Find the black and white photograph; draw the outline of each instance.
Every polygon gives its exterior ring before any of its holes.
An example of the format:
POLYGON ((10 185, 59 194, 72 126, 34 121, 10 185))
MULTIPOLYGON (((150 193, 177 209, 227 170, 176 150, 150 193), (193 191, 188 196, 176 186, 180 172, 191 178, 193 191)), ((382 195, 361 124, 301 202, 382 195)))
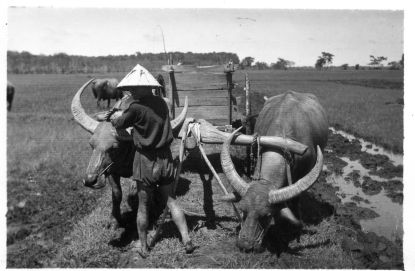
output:
POLYGON ((3 30, 5 41, 3 72, 8 97, 4 104, 3 196, 4 230, 2 265, 6 268, 109 268, 188 269, 361 269, 410 270, 415 264, 411 259, 410 232, 410 184, 412 177, 408 159, 410 142, 408 124, 414 121, 414 112, 408 111, 408 75, 405 58, 408 49, 406 19, 411 15, 403 5, 351 7, 319 6, 278 6, 231 3, 219 0, 213 6, 157 4, 148 6, 109 4, 60 5, 56 3, 9 3, 4 9, 3 30))

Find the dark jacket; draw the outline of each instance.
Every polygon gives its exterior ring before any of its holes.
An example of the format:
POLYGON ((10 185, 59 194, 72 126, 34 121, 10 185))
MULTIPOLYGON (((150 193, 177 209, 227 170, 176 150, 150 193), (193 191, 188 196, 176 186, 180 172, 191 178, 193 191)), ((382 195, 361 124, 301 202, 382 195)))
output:
POLYGON ((150 95, 141 98, 137 101, 132 102, 129 107, 119 118, 112 120, 112 124, 119 129, 124 129, 129 127, 133 127, 133 138, 136 148, 140 150, 161 149, 167 147, 171 144, 173 137, 168 108, 164 100, 157 96, 150 95))

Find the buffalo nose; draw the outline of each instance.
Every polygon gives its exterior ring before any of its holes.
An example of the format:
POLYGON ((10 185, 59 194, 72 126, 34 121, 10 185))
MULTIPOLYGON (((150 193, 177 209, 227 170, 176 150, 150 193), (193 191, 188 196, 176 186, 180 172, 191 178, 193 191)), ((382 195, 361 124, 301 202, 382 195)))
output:
POLYGON ((97 174, 87 174, 83 180, 83 183, 85 186, 92 185, 97 181, 97 174))
POLYGON ((240 250, 246 252, 250 252, 251 250, 252 252, 253 246, 252 242, 251 242, 246 239, 241 239, 241 238, 237 240, 237 245, 240 250))

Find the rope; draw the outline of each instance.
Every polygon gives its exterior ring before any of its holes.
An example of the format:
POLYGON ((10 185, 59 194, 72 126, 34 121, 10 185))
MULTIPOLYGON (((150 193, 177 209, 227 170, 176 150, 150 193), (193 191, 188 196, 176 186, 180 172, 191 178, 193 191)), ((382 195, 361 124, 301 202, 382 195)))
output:
POLYGON ((249 170, 250 173, 254 172, 256 163, 257 163, 259 147, 258 142, 258 133, 254 133, 252 142, 250 145, 250 154, 249 152, 250 158, 249 170), (257 155, 255 158, 254 153, 258 154, 257 155))
MULTIPOLYGON (((286 162, 286 171, 288 183, 288 185, 292 185, 293 182, 292 181, 291 169, 294 165, 294 160, 293 156, 289 150, 285 147, 282 151, 283 151, 283 154, 282 154, 286 162)), ((283 137, 285 141, 286 139, 285 130, 283 130, 283 137)))
MULTIPOLYGON (((229 194, 222 182, 220 178, 212 165, 207 157, 202 145, 199 145, 199 149, 206 163, 213 174, 215 178, 218 182, 221 188, 225 195, 229 194)), ((234 212, 240 222, 242 221, 242 219, 234 203, 231 203, 233 207, 234 212)))
POLYGON ((258 168, 257 176, 251 177, 250 175, 251 180, 257 181, 262 180, 266 180, 261 177, 261 169, 262 165, 261 152, 260 137, 258 133, 254 133, 253 136, 253 140, 250 146, 250 158, 251 162, 250 169, 251 172, 255 172, 255 168, 258 168), (256 155, 253 154, 256 153, 256 155))

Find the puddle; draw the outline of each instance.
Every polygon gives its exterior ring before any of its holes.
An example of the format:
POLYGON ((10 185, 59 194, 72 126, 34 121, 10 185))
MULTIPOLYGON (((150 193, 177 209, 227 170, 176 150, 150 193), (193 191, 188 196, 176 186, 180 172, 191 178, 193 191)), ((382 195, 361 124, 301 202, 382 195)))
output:
POLYGON ((336 130, 336 129, 332 127, 328 128, 335 134, 338 134, 346 138, 351 141, 352 140, 357 140, 360 142, 361 148, 362 146, 361 151, 367 152, 367 153, 376 155, 377 154, 384 155, 388 157, 394 166, 403 165, 403 155, 394 153, 372 143, 360 138, 356 138, 356 137, 352 135, 340 130, 336 130))
MULTIPOLYGON (((402 178, 396 177, 389 179, 384 178, 370 174, 368 169, 364 168, 359 161, 352 161, 344 156, 339 158, 347 164, 343 169, 343 174, 337 174, 333 173, 326 177, 327 182, 340 189, 337 193, 343 204, 353 202, 359 207, 371 209, 379 215, 378 217, 369 219, 361 219, 360 224, 363 231, 372 232, 385 237, 392 241, 398 239, 402 240, 403 232, 403 216, 402 205, 397 202, 393 202, 391 198, 386 195, 391 190, 385 190, 386 185, 392 180, 396 183, 402 182, 402 178)), ((395 187, 393 191, 399 193, 403 191, 399 188, 395 187)))

